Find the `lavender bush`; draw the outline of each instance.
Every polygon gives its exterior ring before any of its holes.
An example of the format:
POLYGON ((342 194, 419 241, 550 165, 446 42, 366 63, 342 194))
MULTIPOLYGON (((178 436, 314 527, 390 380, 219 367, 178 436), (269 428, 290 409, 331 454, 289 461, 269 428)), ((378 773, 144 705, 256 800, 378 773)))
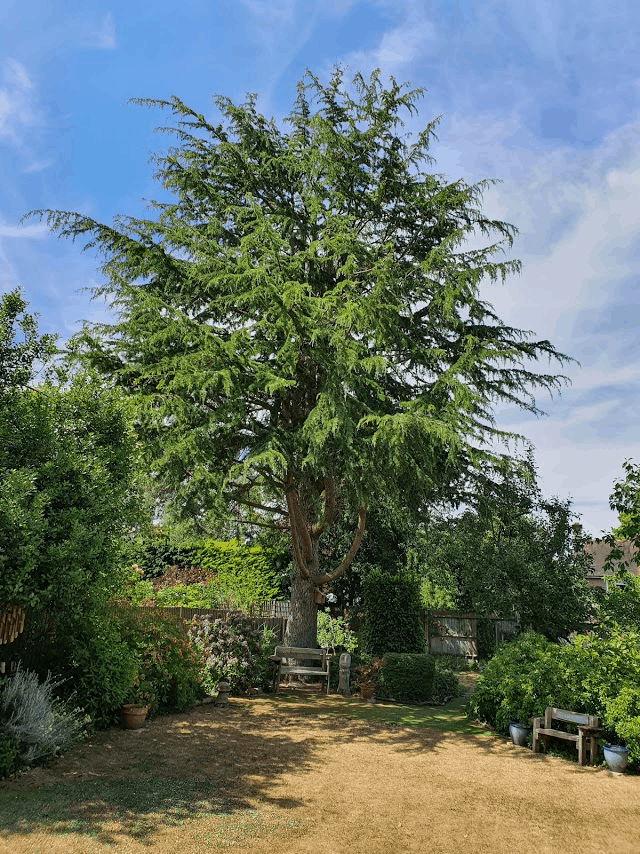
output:
POLYGON ((69 708, 53 696, 53 691, 65 680, 55 680, 49 672, 44 682, 40 683, 36 673, 22 670, 20 664, 14 675, 6 680, 0 693, 0 731, 19 747, 16 763, 28 766, 37 760, 55 756, 82 740, 85 736, 82 710, 69 708))

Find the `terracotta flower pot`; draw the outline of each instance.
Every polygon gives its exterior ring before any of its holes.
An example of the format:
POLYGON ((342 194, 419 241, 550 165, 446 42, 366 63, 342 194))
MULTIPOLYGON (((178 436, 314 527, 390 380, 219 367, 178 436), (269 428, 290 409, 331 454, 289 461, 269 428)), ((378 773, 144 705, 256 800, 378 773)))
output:
POLYGON ((121 727, 125 729, 139 729, 143 724, 149 710, 149 706, 145 706, 137 704, 123 704, 120 713, 120 719, 121 727))
POLYGON ((368 700, 374 698, 375 687, 372 685, 360 685, 360 692, 362 699, 368 700))

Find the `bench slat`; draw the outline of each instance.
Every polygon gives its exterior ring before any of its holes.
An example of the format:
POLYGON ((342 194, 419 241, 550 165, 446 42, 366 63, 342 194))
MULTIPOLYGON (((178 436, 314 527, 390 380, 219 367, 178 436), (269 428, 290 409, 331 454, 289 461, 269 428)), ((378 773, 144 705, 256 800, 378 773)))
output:
POLYGON ((552 729, 536 728, 536 731, 538 734, 554 736, 556 737, 574 741, 578 742, 581 736, 576 734, 566 733, 559 730, 552 729))
POLYGON ((293 648, 278 646, 275 650, 275 656, 279 656, 283 658, 321 658, 327 654, 328 650, 325 648, 318 649, 304 648, 293 648))
POLYGON ((578 724, 583 724, 588 725, 590 721, 590 715, 583 713, 577 713, 567 710, 551 708, 551 717, 556 720, 578 724))
POLYGON ((293 667, 295 666, 287 667, 283 666, 281 669, 281 675, 310 675, 327 676, 328 671, 318 668, 313 668, 293 667))

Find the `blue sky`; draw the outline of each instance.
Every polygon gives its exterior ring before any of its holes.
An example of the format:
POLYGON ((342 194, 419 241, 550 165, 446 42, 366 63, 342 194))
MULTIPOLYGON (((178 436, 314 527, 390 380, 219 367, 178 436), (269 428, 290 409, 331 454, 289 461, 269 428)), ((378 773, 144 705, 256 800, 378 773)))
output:
POLYGON ((484 194, 483 213, 516 225, 520 232, 508 257, 522 260, 523 272, 501 284, 484 283, 480 292, 507 324, 529 330, 582 363, 564 368, 572 381, 559 398, 540 393, 535 400, 548 415, 539 419, 516 408, 496 408, 499 425, 525 434, 534 444, 543 494, 570 497, 587 531, 595 536, 617 522, 607 500, 625 458, 640 461, 638 428, 640 220, 638 212, 640 177, 640 6, 631 0, 621 0, 613 8, 592 0, 441 0, 225 0, 98 2, 94 0, 3 0, 0 33, 0 281, 3 292, 20 284, 32 309, 40 313, 40 331, 57 332, 64 341, 82 321, 107 318, 108 309, 77 290, 100 282, 96 256, 69 241, 59 241, 36 221, 20 226, 19 220, 29 209, 48 208, 84 212, 108 224, 116 214, 146 215, 144 199, 161 198, 148 159, 174 142, 153 129, 171 123, 170 114, 126 104, 131 97, 169 98, 172 94, 213 118, 212 94, 218 93, 240 102, 248 91, 259 93, 258 109, 278 121, 288 113, 306 66, 325 81, 335 63, 366 76, 374 69, 427 91, 406 130, 413 133, 441 115, 432 150, 434 172, 473 183, 487 177, 503 180, 484 194))

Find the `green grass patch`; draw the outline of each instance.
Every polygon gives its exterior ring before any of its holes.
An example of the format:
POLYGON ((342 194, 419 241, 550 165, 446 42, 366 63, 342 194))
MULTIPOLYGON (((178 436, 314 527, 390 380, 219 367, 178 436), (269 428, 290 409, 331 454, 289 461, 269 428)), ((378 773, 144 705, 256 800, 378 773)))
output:
POLYGON ((381 700, 371 704, 356 700, 338 701, 318 695, 299 695, 281 693, 265 700, 275 707, 282 705, 300 705, 300 714, 316 717, 323 715, 341 716, 352 720, 371 721, 431 729, 441 732, 448 732, 476 736, 481 735, 496 736, 495 733, 468 719, 465 712, 466 696, 458 697, 443 706, 418 706, 407 704, 386 703, 381 700))
POLYGON ((141 841, 161 826, 178 826, 189 820, 210 816, 230 816, 233 812, 233 805, 228 800, 216 796, 216 788, 212 781, 200 781, 151 778, 143 780, 111 781, 79 781, 46 786, 34 791, 0 792, 0 826, 6 831, 23 834, 39 831, 66 833, 72 832, 99 838, 106 842, 116 834, 125 833, 141 841))

